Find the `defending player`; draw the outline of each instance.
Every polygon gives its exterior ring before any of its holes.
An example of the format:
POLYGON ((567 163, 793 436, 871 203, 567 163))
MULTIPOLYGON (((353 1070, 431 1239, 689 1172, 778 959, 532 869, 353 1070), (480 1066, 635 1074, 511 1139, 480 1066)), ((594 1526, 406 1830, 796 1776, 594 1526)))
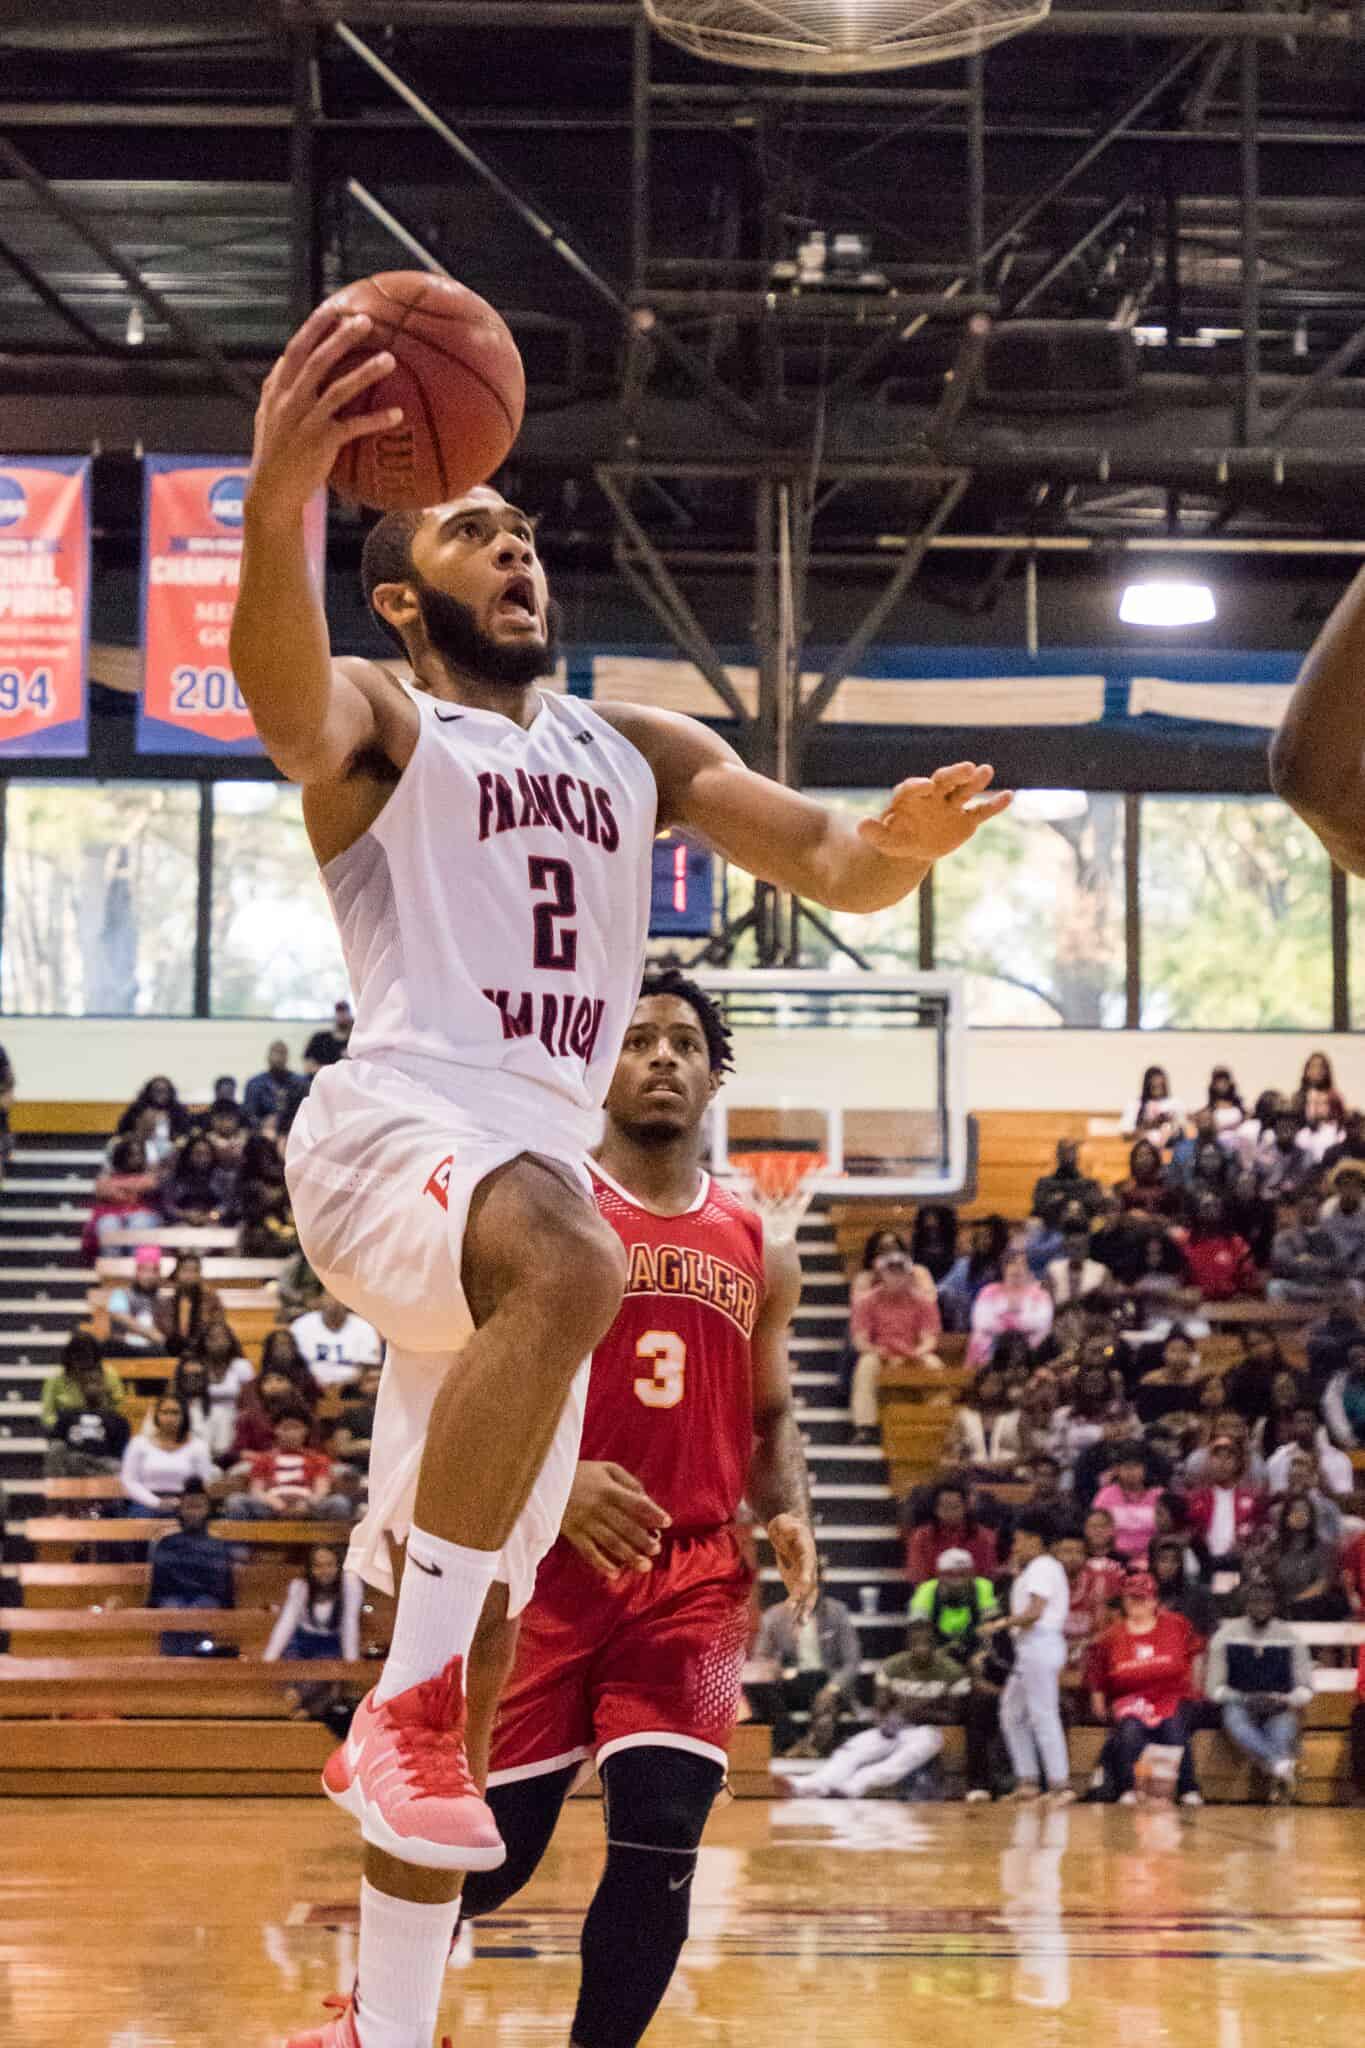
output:
POLYGON ((453 1912, 429 1876, 500 1863, 504 1848, 469 1767, 464 1696, 466 1657, 481 1616, 493 1634, 528 1598, 538 1561, 555 1537, 576 1465, 586 1359, 615 1316, 624 1283, 620 1240, 594 1209, 583 1161, 633 1005, 646 933, 652 836, 667 823, 689 824, 746 869, 830 907, 870 911, 898 900, 1009 800, 985 794, 992 772, 966 763, 899 786, 880 819, 850 823, 747 770, 726 744, 687 718, 619 705, 606 712, 534 687, 555 666, 554 613, 530 522, 491 489, 377 525, 366 544, 366 594, 408 665, 334 659, 304 540, 304 511, 348 440, 392 427, 392 415, 339 416, 391 366, 384 353, 336 375, 370 323, 322 307, 293 338, 263 387, 245 510, 241 581, 231 637, 231 662, 271 760, 303 789, 304 818, 340 930, 358 1013, 347 1059, 319 1075, 292 1128, 287 1172, 302 1244, 324 1284, 389 1340, 371 1459, 371 1509, 352 1549, 351 1565, 380 1587, 392 1583, 391 1542, 407 1546, 390 1659, 324 1774, 328 1792, 359 1820, 367 1849, 360 1938, 360 2013, 319 2036, 324 2047, 428 2048, 453 1912))
POLYGON ((1323 627, 1301 669, 1286 715, 1271 745, 1271 786, 1312 829, 1336 864, 1358 877, 1365 873, 1365 573, 1358 573, 1323 627))
POLYGON ((749 1629, 750 1574, 739 1549, 734 1520, 742 1497, 765 1524, 790 1594, 804 1606, 814 1599, 818 1577, 803 1449, 792 1406, 785 1346, 802 1279, 794 1242, 764 1244, 762 1223, 701 1168, 701 1121, 729 1063, 729 1037, 718 1009, 694 983, 673 972, 647 977, 607 1097, 606 1131, 593 1168, 599 1207, 626 1248, 625 1303, 592 1361, 581 1461, 559 1541, 543 1562, 495 1727, 488 1798, 509 1853, 502 1869, 466 1880, 464 1914, 475 1919, 515 1895, 537 1868, 583 1760, 594 1758, 604 1781, 607 1863, 582 1929, 582 1986, 570 2038, 577 2048, 635 2048, 663 1998, 687 1934, 691 1883, 703 1827, 723 1779, 749 1629))

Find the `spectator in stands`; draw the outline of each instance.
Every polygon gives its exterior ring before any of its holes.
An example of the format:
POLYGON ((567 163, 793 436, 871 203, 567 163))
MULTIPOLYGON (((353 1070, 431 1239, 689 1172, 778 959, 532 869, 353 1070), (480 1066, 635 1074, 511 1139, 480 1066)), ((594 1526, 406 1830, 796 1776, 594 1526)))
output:
POLYGON ((1156 1584, 1158 1602, 1163 1609, 1184 1616, 1202 1644, 1208 1642, 1216 1625, 1216 1607, 1207 1590, 1189 1570, 1191 1554, 1182 1534, 1156 1534, 1151 1547, 1149 1568, 1156 1584))
POLYGON ((1176 1790, 1182 1805, 1201 1805, 1192 1761, 1189 1705, 1195 1696, 1195 1663, 1203 1645, 1185 1616, 1159 1608, 1155 1579, 1146 1571, 1133 1571, 1123 1581, 1123 1616, 1097 1639, 1090 1653, 1088 1677, 1094 1719, 1114 1731, 1105 1748, 1106 1782, 1121 1805, 1137 1804, 1135 1769, 1143 1750, 1153 1742, 1182 1751, 1176 1790))
POLYGON ((1343 1288, 1332 1302, 1326 1317, 1305 1332, 1305 1350, 1310 1383, 1315 1390, 1325 1388, 1336 1374, 1346 1369, 1350 1350, 1357 1345, 1365 1345, 1365 1334, 1358 1317, 1356 1299, 1343 1288))
POLYGON ((312 1419, 303 1407, 293 1404, 279 1410, 273 1429, 274 1447, 251 1460, 248 1490, 230 1495, 224 1512, 228 1520, 305 1519, 350 1520, 352 1503, 336 1489, 331 1460, 322 1452, 308 1448, 312 1419))
POLYGON ((1163 1488, 1151 1483, 1148 1477, 1146 1453, 1141 1442, 1135 1441, 1118 1447, 1114 1455, 1112 1479, 1095 1493, 1093 1505, 1108 1512, 1113 1520, 1116 1550, 1125 1563, 1136 1566, 1145 1563, 1155 1529, 1156 1509, 1163 1488))
POLYGON ((1083 1570, 1091 1603, 1098 1610, 1116 1611, 1127 1567, 1116 1548, 1116 1529, 1113 1515, 1106 1509, 1092 1507, 1084 1519, 1083 1532, 1086 1558, 1083 1570))
POLYGON ((69 1342, 67 1350, 78 1347, 63 1369, 80 1394, 76 1402, 55 1400, 44 1467, 47 1476, 57 1478, 81 1478, 107 1476, 118 1472, 131 1430, 112 1396, 99 1350, 78 1331, 69 1342))
POLYGON ((1177 1213, 1180 1205, 1180 1193, 1167 1182, 1160 1154, 1148 1139, 1140 1139, 1131 1149, 1128 1176, 1115 1190, 1123 1210, 1127 1215, 1137 1218, 1159 1219, 1177 1213))
POLYGON ((1206 1438, 1185 1459, 1181 1472, 1181 1481, 1187 1494, 1212 1482, 1215 1446, 1220 1438, 1232 1444, 1238 1472, 1247 1485, 1263 1494, 1268 1493, 1268 1480, 1264 1462, 1252 1433, 1237 1410, 1225 1407, 1214 1414, 1206 1438))
MULTIPOLYGON (((212 1431, 212 1414, 207 1374, 202 1364, 196 1359, 187 1355, 177 1362, 168 1391, 183 1406, 189 1425, 190 1435, 202 1443, 213 1454, 212 1431)), ((143 1423, 143 1434, 150 1437, 156 1434, 155 1406, 149 1408, 143 1423)))
POLYGON ((1123 1115, 1121 1127, 1124 1135, 1148 1139, 1161 1152, 1181 1133, 1186 1120, 1185 1106, 1171 1094, 1167 1075, 1161 1067, 1150 1066, 1144 1074, 1139 1098, 1123 1115))
POLYGON ((310 1410, 317 1406, 321 1391, 298 1347, 291 1328, 277 1326, 268 1332, 262 1343, 260 1372, 272 1371, 280 1373, 289 1379, 299 1397, 310 1410))
POLYGON ((50 1435, 54 1433, 60 1413, 64 1410, 75 1410, 84 1407, 93 1375, 100 1374, 109 1403, 114 1409, 121 1406, 126 1391, 118 1374, 104 1363, 100 1344, 90 1333, 77 1329, 66 1341, 58 1369, 43 1383, 40 1401, 41 1427, 50 1435))
POLYGON ((1269 1265, 1274 1236, 1279 1221, 1276 1203, 1262 1194, 1255 1172, 1235 1162, 1224 1193, 1225 1211, 1230 1228, 1247 1242, 1257 1268, 1263 1272, 1269 1265))
POLYGON ((1335 1444, 1346 1453, 1365 1449, 1365 1339, 1347 1346, 1345 1366, 1330 1377, 1323 1394, 1322 1411, 1328 1433, 1335 1444))
POLYGON ((1305 1097, 1297 1142, 1313 1163, 1314 1169, 1320 1169, 1326 1154, 1342 1142, 1345 1134, 1343 1118, 1336 1113, 1332 1096, 1325 1090, 1309 1089, 1305 1097))
POLYGON ((1084 1682, 1089 1645, 1110 1623, 1112 1616, 1105 1604, 1097 1605, 1094 1577, 1086 1571, 1087 1553, 1085 1540, 1079 1525, 1063 1517, 1054 1520, 1055 1533, 1050 1547, 1052 1554, 1062 1566, 1067 1578, 1070 1602, 1065 1631, 1067 1656, 1063 1674, 1063 1703, 1069 1710, 1075 1689, 1084 1682))
POLYGON ((1259 1295, 1263 1282, 1252 1260, 1249 1245, 1228 1228, 1223 1201, 1217 1193, 1201 1192, 1195 1198, 1192 1220, 1186 1232, 1175 1234, 1184 1259, 1187 1277, 1206 1301, 1226 1302, 1242 1295, 1259 1295))
POLYGON ((344 1303, 324 1289, 317 1308, 296 1319, 289 1328, 298 1352, 307 1365, 316 1384, 322 1387, 354 1384, 364 1366, 381 1362, 382 1340, 370 1324, 347 1309, 344 1303))
POLYGON ((197 1479, 207 1490, 216 1476, 206 1446, 191 1434, 189 1419, 184 1404, 172 1394, 164 1394, 154 1403, 152 1433, 133 1435, 122 1458, 121 1480, 132 1516, 166 1517, 174 1513, 176 1504, 190 1479, 197 1479))
POLYGON ((996 1567, 997 1543, 994 1531, 978 1521, 972 1511, 965 1483, 948 1477, 936 1484, 930 1497, 930 1518, 911 1529, 906 1545, 906 1567, 908 1579, 914 1588, 935 1576, 939 1556, 947 1549, 966 1549, 971 1556, 976 1574, 990 1578, 996 1567))
POLYGON ((1333 1171, 1329 1181, 1329 1193, 1321 1212, 1322 1224, 1349 1273, 1357 1277, 1365 1266, 1365 1168, 1355 1161, 1346 1159, 1333 1171))
POLYGON ((1016 1522, 1011 1562, 1014 1574, 1009 1597, 1010 1613, 991 1627, 1014 1635, 1014 1666, 1000 1701, 1000 1722, 1015 1778, 1015 1799, 1037 1799, 1043 1782, 1057 1804, 1071 1800, 1067 1745, 1060 1714, 1060 1680, 1066 1659, 1066 1627, 1070 1606, 1070 1589, 1064 1567, 1047 1550, 1054 1533, 1048 1517, 1024 1514, 1016 1522))
POLYGON ((952 1208, 944 1204, 927 1204, 918 1208, 912 1229, 909 1250, 913 1263, 927 1267, 937 1286, 950 1270, 957 1256, 957 1218, 952 1208))
POLYGON ((212 1105, 208 1114, 204 1133, 211 1147, 215 1166, 224 1176, 220 1183, 223 1221, 235 1219, 237 1184, 251 1126, 242 1107, 238 1103, 219 1100, 212 1105))
POLYGON ((1315 1408, 1301 1401, 1290 1413, 1278 1447, 1267 1446, 1266 1471, 1270 1491, 1276 1495, 1286 1490, 1291 1464, 1297 1455, 1306 1454, 1314 1463, 1325 1491, 1341 1498, 1354 1492, 1355 1476, 1349 1453, 1335 1447, 1315 1408))
POLYGON ((156 1307, 161 1285, 161 1251, 157 1246, 141 1245, 135 1249, 133 1278, 126 1284, 117 1284, 108 1292, 106 1308, 110 1329, 107 1349, 119 1356, 152 1352, 162 1342, 156 1307))
POLYGON ((82 1235, 82 1253, 92 1263, 112 1232, 152 1229, 163 1221, 159 1175, 148 1168, 145 1150, 140 1139, 122 1138, 114 1146, 109 1169, 96 1178, 91 1208, 82 1235))
POLYGON ((291 1069, 287 1042, 278 1038, 268 1047, 266 1068, 249 1079, 242 1103, 248 1120, 257 1127, 268 1116, 273 1116, 286 1128, 293 1111, 306 1088, 306 1078, 291 1069))
POLYGON ((299 1249, 279 1142, 258 1129, 247 1141, 239 1176, 238 1198, 242 1222, 242 1249, 245 1256, 286 1259, 299 1249))
POLYGON ((1277 1376, 1290 1370, 1278 1339, 1271 1330, 1252 1326, 1240 1332, 1243 1355, 1226 1379, 1229 1402, 1251 1423, 1270 1412, 1272 1387, 1277 1376))
POLYGON ((991 1355, 995 1342, 1008 1332, 1020 1332, 1036 1351, 1051 1333, 1055 1307, 1049 1291, 1033 1278, 1027 1258, 1021 1253, 1009 1253, 1003 1260, 1000 1281, 989 1283, 977 1292, 970 1313, 971 1334, 966 1357, 970 1365, 982 1365, 991 1355))
MULTIPOLYGON (((363 1584, 356 1575, 345 1572, 341 1553, 329 1545, 315 1545, 309 1552, 306 1575, 292 1579, 274 1628, 262 1654, 262 1662, 333 1661, 357 1662, 360 1657, 360 1620, 363 1597, 363 1584)), ((332 1685, 300 1687, 294 1695, 297 1712, 305 1718, 324 1719, 335 1706, 339 1690, 332 1685)))
POLYGON ((979 1368, 954 1415, 944 1450, 944 1462, 951 1467, 965 1467, 996 1473, 1012 1470, 1019 1458, 1019 1410, 1008 1401, 1003 1373, 992 1361, 979 1368))
MULTIPOLYGON (((281 1413, 301 1406, 311 1417, 315 1411, 318 1397, 315 1390, 309 1399, 302 1388, 313 1386, 306 1367, 298 1360, 302 1381, 276 1364, 263 1363, 259 1377, 244 1388, 239 1405, 237 1423, 229 1455, 229 1468, 234 1474, 249 1471, 249 1460, 272 1450, 274 1443, 274 1425, 281 1413)), ((288 1338, 288 1331, 278 1333, 288 1338)))
MULTIPOLYGON (((1141 1218, 1128 1215, 1116 1189, 1105 1194, 1090 1242, 1090 1256, 1107 1268, 1120 1287, 1131 1287, 1145 1269, 1147 1261, 1146 1244, 1151 1232, 1141 1218)), ((1180 1263, 1177 1257, 1175 1264, 1178 1272, 1180 1263)))
POLYGON ((1271 1804, 1292 1799, 1299 1751, 1301 1713, 1312 1701, 1315 1686, 1309 1649, 1292 1626, 1277 1618, 1277 1589, 1267 1578, 1255 1577, 1245 1587, 1245 1618, 1226 1620, 1211 1639, 1206 1690, 1211 1701, 1222 1709, 1222 1727, 1229 1740, 1246 1754, 1269 1781, 1271 1804))
POLYGON ((970 1552, 951 1548, 937 1559, 937 1576, 916 1589, 911 1604, 911 1618, 925 1618, 933 1624, 937 1646, 954 1660, 974 1680, 963 1702, 963 1720, 966 1742, 966 1798, 969 1804, 988 1800, 992 1797, 993 1747, 999 1732, 999 1688, 984 1681, 982 1664, 988 1653, 982 1628, 999 1613, 991 1580, 974 1574, 970 1552))
POLYGON ((850 1306, 855 1309, 857 1304, 879 1284, 878 1263, 883 1257, 899 1256, 908 1260, 910 1256, 909 1244, 903 1233, 890 1228, 873 1231, 865 1241, 860 1269, 854 1278, 850 1288, 850 1306))
POLYGON ((1304 1388, 1299 1375, 1286 1364, 1272 1377, 1266 1409, 1251 1428, 1249 1442, 1256 1452, 1264 1457, 1289 1440, 1291 1433, 1290 1418, 1305 1399, 1304 1388))
POLYGON ((1065 1227, 1064 1217, 1072 1211, 1078 1210, 1088 1229, 1089 1221, 1099 1213, 1103 1202, 1103 1192, 1098 1182, 1084 1174, 1079 1163, 1080 1143, 1071 1137, 1057 1140, 1056 1163, 1052 1172, 1039 1178, 1034 1187, 1031 1206, 1032 1212, 1048 1228, 1065 1227))
POLYGON ((1084 1208, 1076 1206, 1065 1208, 1060 1217, 1061 1255, 1049 1262, 1045 1272, 1045 1280, 1053 1301, 1058 1307, 1084 1300, 1112 1284, 1112 1277, 1106 1267, 1092 1255, 1089 1222, 1084 1208))
POLYGON ((798 1621, 790 1599, 765 1610, 752 1658, 769 1675, 745 1681, 755 1719, 772 1725, 774 1750, 779 1755, 792 1753, 796 1738, 796 1716, 809 1710, 811 1733, 801 1742, 799 1754, 828 1754, 842 1713, 853 1705, 860 1660, 857 1636, 846 1606, 823 1590, 813 1612, 805 1622, 798 1621))
POLYGON ((1308 1498, 1292 1495, 1284 1500, 1275 1519, 1273 1540, 1265 1556, 1265 1571, 1273 1586, 1280 1611, 1291 1621, 1328 1621, 1342 1618, 1348 1606, 1338 1584, 1335 1551, 1322 1538, 1313 1504, 1308 1498))
POLYGON ((334 1004, 332 1027, 319 1029, 308 1041, 303 1058, 304 1074, 309 1080, 324 1067, 338 1062, 344 1057, 353 1028, 354 1019, 350 1002, 342 998, 334 1004))
POLYGON ((1271 1089, 1260 1092, 1251 1115, 1237 1128, 1232 1140, 1232 1149, 1241 1168, 1254 1170, 1256 1161, 1263 1143, 1268 1145, 1276 1117, 1289 1111, 1290 1105, 1280 1091, 1271 1089))
POLYGON ((1202 1377, 1198 1348, 1183 1327, 1175 1326, 1160 1346, 1160 1364, 1140 1379, 1134 1391, 1134 1405, 1142 1424, 1151 1425, 1169 1417, 1190 1415, 1197 1410, 1202 1377))
POLYGON ((992 1215, 971 1224, 967 1252, 958 1257, 939 1286, 939 1300, 945 1328, 955 1331, 966 1330, 970 1324, 972 1306, 983 1287, 1001 1280, 1003 1260, 1009 1243, 1008 1227, 1003 1217, 992 1215))
POLYGON ((1114 1379, 1108 1362, 1112 1349, 1109 1337, 1101 1335, 1087 1339, 1081 1349, 1069 1401, 1057 1411, 1054 1429, 1058 1458, 1064 1470, 1070 1475, 1080 1455, 1103 1438, 1106 1418, 1115 1400, 1114 1379))
POLYGON ((1244 1448, 1229 1434, 1215 1436, 1208 1449, 1208 1482, 1190 1493, 1188 1503, 1190 1527, 1207 1560, 1206 1569, 1215 1595, 1228 1594, 1241 1578, 1246 1552, 1256 1544, 1265 1518, 1265 1490, 1248 1481, 1244 1448))
POLYGON ((858 1799, 904 1786, 938 1757, 944 1744, 939 1726, 954 1720, 971 1684, 959 1665, 936 1646, 931 1623, 912 1617, 907 1632, 908 1649, 886 1660, 877 1675, 874 1705, 875 1725, 845 1740, 815 1771, 785 1780, 787 1791, 797 1797, 858 1799))
POLYGON ((158 1292, 157 1317, 163 1345, 168 1354, 177 1358, 197 1343, 205 1329, 223 1318, 222 1302, 217 1290, 204 1281, 202 1259, 197 1252, 183 1252, 176 1259, 169 1281, 158 1292))
MULTIPOLYGON (((236 1606, 232 1560, 229 1546, 208 1532, 213 1504, 199 1479, 187 1480, 175 1510, 177 1527, 158 1539, 150 1549, 150 1582, 146 1605, 152 1608, 228 1610, 236 1606)), ((192 1655, 202 1637, 199 1632, 167 1631, 160 1638, 161 1655, 192 1655)))
POLYGON ((1207 1097, 1207 1109, 1212 1119, 1216 1135, 1223 1139, 1238 1131, 1246 1119, 1246 1110, 1234 1077, 1228 1067, 1219 1065, 1211 1071, 1207 1097))
POLYGON ((173 1083, 167 1076, 156 1076, 149 1080, 121 1115, 116 1129, 119 1135, 126 1135, 138 1130, 145 1111, 154 1111, 158 1135, 177 1144, 189 1135, 192 1125, 190 1114, 181 1102, 173 1083))
POLYGON ((229 1456, 234 1441, 242 1396, 255 1379, 254 1367, 242 1353, 236 1335, 224 1320, 204 1328, 195 1344, 182 1361, 182 1367, 192 1360, 202 1366, 205 1374, 209 1416, 207 1440, 215 1460, 224 1460, 229 1456))
POLYGON ((363 1368, 357 1387, 342 1398, 339 1414, 327 1439, 326 1447, 334 1462, 345 1466, 362 1479, 368 1475, 381 1374, 381 1366, 371 1365, 363 1368))
POLYGON ((164 1212, 172 1223, 195 1227, 220 1224, 232 1192, 234 1176, 231 1170, 219 1167, 209 1136, 202 1134, 191 1138, 181 1150, 163 1185, 161 1199, 164 1212))
MULTIPOLYGON (((1204 1146, 1216 1143, 1216 1124, 1212 1111, 1206 1108, 1195 1113, 1187 1130, 1172 1143, 1168 1156, 1167 1175, 1169 1185, 1184 1190, 1194 1183, 1196 1162, 1204 1146)), ((1228 1154, 1220 1152, 1220 1157, 1226 1165, 1228 1154)))
POLYGON ((1321 1220, 1321 1205, 1315 1192, 1305 1189, 1298 1194, 1295 1204, 1295 1221, 1277 1230, 1272 1247, 1267 1297, 1274 1302, 1310 1305, 1330 1301, 1351 1279, 1350 1269, 1321 1220))
POLYGON ((1292 1112, 1281 1111, 1276 1116, 1269 1132, 1263 1133, 1257 1145, 1254 1166, 1262 1194, 1282 1200, 1293 1199, 1314 1180, 1316 1171, 1316 1162, 1308 1151, 1299 1144, 1300 1121, 1292 1112))
POLYGON ((1329 1177, 1344 1160, 1365 1165, 1365 1112, 1357 1111, 1348 1112, 1344 1122, 1342 1139, 1324 1153, 1321 1171, 1329 1177))
POLYGON ((1324 1052, 1316 1051, 1307 1057, 1291 1106, 1300 1116, 1304 1113, 1310 1095, 1317 1093, 1326 1096, 1330 1114, 1344 1124, 1346 1113, 1344 1100, 1337 1089, 1330 1060, 1324 1052))
POLYGON ((276 1294, 280 1319, 288 1324, 318 1306, 323 1289, 305 1254, 300 1249, 280 1272, 276 1281, 276 1294))
POLYGON ((1285 1486, 1270 1501, 1270 1512, 1273 1516, 1290 1498, 1303 1498, 1311 1504, 1320 1538, 1335 1554, 1339 1553, 1346 1539, 1345 1507, 1351 1506, 1351 1498, 1327 1492, 1316 1458, 1311 1454, 1296 1450, 1289 1463, 1285 1486))

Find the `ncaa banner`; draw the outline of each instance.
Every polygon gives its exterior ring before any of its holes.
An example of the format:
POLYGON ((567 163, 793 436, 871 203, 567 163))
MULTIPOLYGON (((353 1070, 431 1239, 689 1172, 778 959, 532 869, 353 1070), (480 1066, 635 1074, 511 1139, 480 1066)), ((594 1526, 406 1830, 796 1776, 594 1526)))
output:
MULTIPOLYGON (((229 664, 228 641, 240 574, 244 498, 249 465, 243 457, 153 457, 144 461, 142 584, 143 688, 139 706, 137 745, 140 754, 207 753, 258 755, 264 751, 229 664)), ((310 561, 321 588, 324 567, 326 497, 320 492, 309 507, 306 529, 310 561)))
POLYGON ((90 578, 90 458, 0 459, 0 758, 85 756, 87 749, 87 673, 90 578))

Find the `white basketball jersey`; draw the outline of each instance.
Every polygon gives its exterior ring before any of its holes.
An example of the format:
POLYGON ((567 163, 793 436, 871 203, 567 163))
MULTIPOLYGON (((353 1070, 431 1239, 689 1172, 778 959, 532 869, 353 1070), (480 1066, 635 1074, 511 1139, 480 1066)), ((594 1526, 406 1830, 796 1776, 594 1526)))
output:
POLYGON ((637 995, 648 929, 657 793, 652 769, 633 745, 583 702, 546 692, 529 730, 498 714, 437 700, 404 683, 420 714, 417 747, 370 831, 322 870, 356 1000, 349 1053, 398 1068, 496 1122, 510 1110, 543 1112, 590 1143, 637 995))

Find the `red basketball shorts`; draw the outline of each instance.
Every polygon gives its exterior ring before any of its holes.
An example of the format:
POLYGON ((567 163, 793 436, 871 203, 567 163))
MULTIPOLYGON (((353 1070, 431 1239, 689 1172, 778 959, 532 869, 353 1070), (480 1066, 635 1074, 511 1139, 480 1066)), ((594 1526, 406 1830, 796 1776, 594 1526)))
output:
POLYGON ((750 1624, 751 1570, 731 1529, 702 1534, 665 1537, 663 1551, 649 1574, 624 1573, 609 1581, 592 1571, 564 1541, 557 1542, 541 1566, 533 1599, 523 1613, 515 1666, 502 1696, 492 1744, 490 1784, 543 1774, 592 1757, 599 1765, 616 1750, 653 1743, 686 1749, 726 1764, 726 1744, 737 1717, 750 1624))

